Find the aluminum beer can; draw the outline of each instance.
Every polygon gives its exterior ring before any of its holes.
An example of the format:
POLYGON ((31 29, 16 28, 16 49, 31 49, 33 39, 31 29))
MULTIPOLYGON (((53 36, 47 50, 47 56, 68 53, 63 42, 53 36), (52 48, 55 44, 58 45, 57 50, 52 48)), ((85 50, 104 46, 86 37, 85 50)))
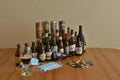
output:
POLYGON ((55 21, 51 21, 51 36, 55 36, 56 34, 57 26, 57 22, 55 21))
POLYGON ((36 22, 36 38, 37 40, 41 40, 42 38, 42 36, 44 32, 43 27, 43 23, 41 22, 36 22))

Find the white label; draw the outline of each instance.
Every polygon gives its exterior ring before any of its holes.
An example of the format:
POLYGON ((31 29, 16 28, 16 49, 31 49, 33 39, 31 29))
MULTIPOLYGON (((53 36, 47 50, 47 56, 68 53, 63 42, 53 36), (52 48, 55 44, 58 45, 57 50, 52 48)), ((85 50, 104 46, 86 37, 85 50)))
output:
POLYGON ((59 53, 64 53, 64 49, 62 48, 63 49, 59 49, 59 53))
POLYGON ((57 46, 51 46, 51 51, 54 52, 58 50, 57 46))
POLYGON ((32 57, 34 58, 37 58, 37 53, 32 53, 32 57))
POLYGON ((82 47, 76 47, 76 54, 82 54, 82 47))
POLYGON ((75 44, 71 45, 70 46, 70 51, 75 51, 75 44))
POLYGON ((39 59, 42 61, 45 61, 46 57, 46 55, 47 54, 43 53, 39 55, 39 59))
POLYGON ((57 55, 58 56, 62 56, 62 54, 58 52, 57 55))
POLYGON ((49 60, 51 59, 52 52, 46 52, 46 59, 49 60))
POLYGON ((69 46, 66 46, 65 49, 65 53, 68 54, 69 54, 69 46))

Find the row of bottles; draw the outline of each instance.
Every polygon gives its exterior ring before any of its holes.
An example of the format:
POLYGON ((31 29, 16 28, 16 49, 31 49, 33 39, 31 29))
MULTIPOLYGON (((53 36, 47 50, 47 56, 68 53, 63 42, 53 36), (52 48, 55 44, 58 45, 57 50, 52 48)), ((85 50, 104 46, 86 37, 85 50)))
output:
POLYGON ((43 22, 37 22, 36 25, 36 37, 37 41, 31 43, 33 44, 30 47, 27 42, 26 44, 25 42, 24 46, 24 51, 21 50, 21 47, 19 43, 17 46, 17 48, 15 56, 16 56, 16 65, 20 64, 19 63, 19 57, 24 55, 27 54, 31 54, 33 58, 35 58, 39 59, 40 63, 42 61, 47 61, 63 59, 67 57, 78 55, 83 55, 86 50, 86 42, 84 36, 82 32, 82 25, 79 26, 79 31, 78 35, 77 32, 73 30, 75 29, 70 29, 70 27, 67 27, 67 31, 65 34, 65 23, 64 21, 60 21, 59 24, 59 28, 57 28, 57 25, 55 21, 51 22, 51 28, 46 28, 49 26, 48 20, 47 22, 46 20, 43 24, 43 22), (46 24, 47 27, 45 27, 45 24, 46 24))

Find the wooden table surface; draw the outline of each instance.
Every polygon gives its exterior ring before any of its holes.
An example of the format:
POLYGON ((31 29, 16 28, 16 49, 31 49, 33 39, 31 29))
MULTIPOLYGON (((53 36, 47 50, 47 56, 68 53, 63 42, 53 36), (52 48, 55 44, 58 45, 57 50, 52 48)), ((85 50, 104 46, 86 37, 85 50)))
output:
POLYGON ((120 50, 116 49, 100 48, 88 48, 86 52, 83 56, 76 56, 64 59, 62 62, 63 62, 63 67, 53 70, 45 72, 39 71, 35 69, 32 70, 32 75, 27 77, 24 77, 20 75, 21 71, 21 69, 17 69, 15 65, 15 58, 14 53, 15 55, 15 49, 0 49, 0 80, 120 80, 120 50), (80 59, 90 60, 92 61, 94 65, 92 67, 83 69, 81 68, 73 68, 65 64, 69 61, 72 60, 76 60, 80 59))

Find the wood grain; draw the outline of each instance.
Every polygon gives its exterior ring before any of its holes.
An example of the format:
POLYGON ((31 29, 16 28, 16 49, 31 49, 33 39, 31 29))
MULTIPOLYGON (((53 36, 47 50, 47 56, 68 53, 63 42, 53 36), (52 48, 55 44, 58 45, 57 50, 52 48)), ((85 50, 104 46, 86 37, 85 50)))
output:
MULTIPOLYGON (((12 48, 10 49, 0 49, 0 80, 120 80, 120 50, 116 49, 102 48, 88 48, 85 54, 81 56, 76 56, 67 58, 61 61, 63 63, 63 67, 58 69, 53 70, 45 72, 40 71, 38 70, 34 70, 32 71, 32 75, 27 77, 24 77, 20 75, 22 69, 15 66, 15 50, 17 50, 12 48), (72 60, 76 60, 80 59, 90 60, 92 61, 94 65, 91 67, 87 69, 88 68, 83 69, 79 68, 73 68, 65 64, 68 62, 72 60)), ((33 68, 32 66, 31 68, 33 68)))

